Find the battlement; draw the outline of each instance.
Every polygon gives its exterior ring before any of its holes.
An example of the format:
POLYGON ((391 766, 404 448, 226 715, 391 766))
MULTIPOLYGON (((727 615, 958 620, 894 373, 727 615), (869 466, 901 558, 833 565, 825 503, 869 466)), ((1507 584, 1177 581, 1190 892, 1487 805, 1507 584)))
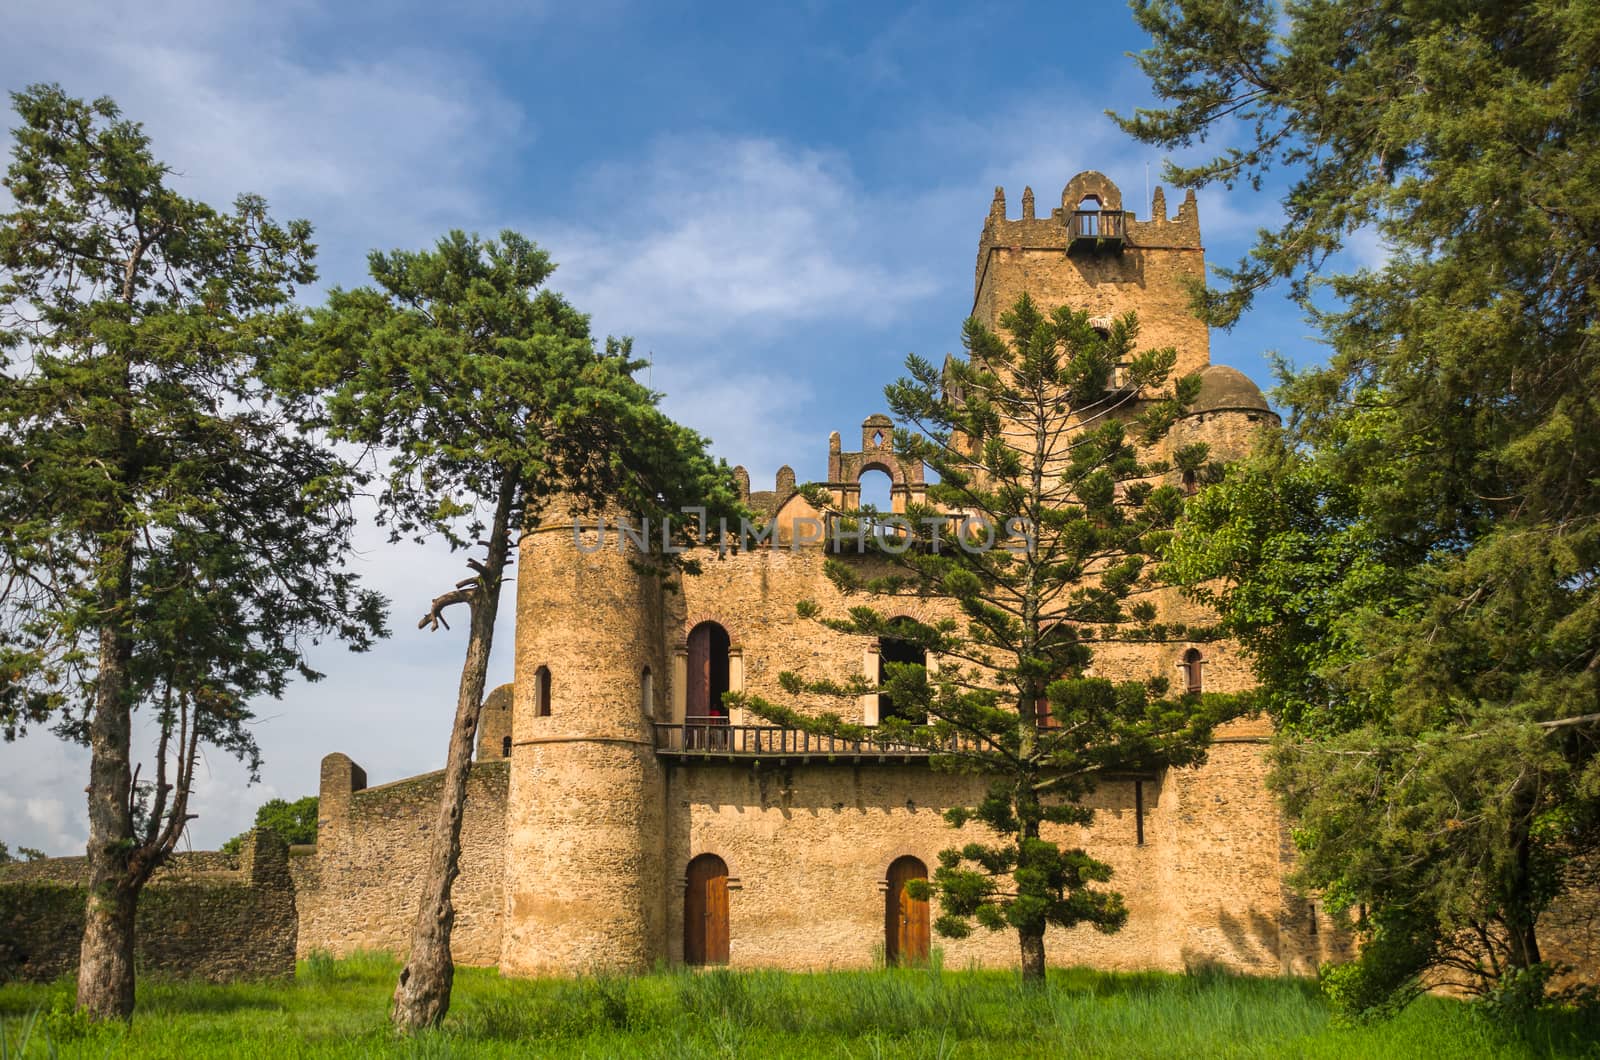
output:
POLYGON ((1164 189, 1156 187, 1152 199, 1152 218, 1140 221, 1134 211, 1124 209, 1120 189, 1108 177, 1094 170, 1076 174, 1062 190, 1061 204, 1044 217, 1037 216, 1033 188, 1024 187, 1020 218, 1009 218, 1005 188, 998 185, 981 233, 975 289, 981 285, 984 265, 990 248, 1073 250, 1086 236, 1117 240, 1124 247, 1198 250, 1202 249, 1197 202, 1193 189, 1187 191, 1176 215, 1168 217, 1164 189))
POLYGON ((1195 192, 1188 191, 1174 216, 1169 216, 1164 190, 1157 187, 1152 198, 1152 219, 1142 220, 1124 205, 1121 190, 1107 175, 1091 170, 1075 174, 1062 189, 1059 206, 1039 217, 1032 188, 1024 188, 1020 218, 1009 217, 1005 188, 997 187, 982 229, 975 267, 972 315, 991 329, 1020 294, 1027 293, 1046 311, 1063 304, 1101 318, 1137 311, 1141 325, 1141 347, 1172 345, 1179 349, 1179 373, 1197 371, 1209 364, 1209 334, 1190 306, 1192 284, 1204 281, 1204 257, 1195 192))

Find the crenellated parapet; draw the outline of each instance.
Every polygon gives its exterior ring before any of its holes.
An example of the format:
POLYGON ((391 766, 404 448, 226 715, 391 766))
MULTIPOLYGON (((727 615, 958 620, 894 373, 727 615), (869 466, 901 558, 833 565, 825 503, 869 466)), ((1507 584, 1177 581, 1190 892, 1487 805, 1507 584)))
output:
POLYGON ((1192 285, 1204 281, 1204 262, 1197 203, 1192 190, 1187 192, 1175 215, 1169 216, 1164 190, 1157 187, 1152 197, 1152 217, 1143 220, 1125 206, 1122 191, 1107 175, 1093 170, 1077 173, 1063 187, 1059 205, 1040 217, 1031 187, 1023 191, 1021 217, 1009 217, 1005 188, 997 187, 981 233, 975 269, 972 315, 991 328, 1021 293, 1027 292, 1045 310, 1063 304, 1089 313, 1093 318, 1109 318, 1137 310, 1142 325, 1141 345, 1174 345, 1179 349, 1179 372, 1197 371, 1209 363, 1209 334, 1190 307, 1192 285))
POLYGON ((1164 189, 1157 187, 1152 197, 1152 217, 1140 221, 1133 210, 1124 210, 1121 190, 1108 177, 1094 170, 1076 174, 1063 189, 1060 205, 1043 218, 1036 215, 1032 187, 1024 188, 1021 218, 1008 218, 1005 188, 997 187, 980 239, 975 290, 981 285, 985 261, 992 247, 1069 250, 1078 234, 1073 225, 1075 216, 1092 212, 1119 219, 1122 248, 1177 249, 1199 250, 1202 246, 1196 198, 1192 189, 1187 191, 1176 215, 1168 217, 1164 189))

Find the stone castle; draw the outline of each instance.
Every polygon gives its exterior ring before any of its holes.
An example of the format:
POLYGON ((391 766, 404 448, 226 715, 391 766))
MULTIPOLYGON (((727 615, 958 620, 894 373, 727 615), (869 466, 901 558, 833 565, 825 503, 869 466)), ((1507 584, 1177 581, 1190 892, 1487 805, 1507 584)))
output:
MULTIPOLYGON (((721 693, 744 690, 782 702, 779 673, 878 678, 883 660, 939 662, 904 656, 905 645, 838 634, 795 614, 800 599, 841 614, 844 605, 823 572, 826 543, 807 544, 797 528, 820 517, 784 466, 772 491, 751 492, 743 469, 735 472, 748 504, 773 525, 773 543, 708 559, 672 593, 635 571, 616 547, 580 552, 570 525, 529 536, 519 554, 514 680, 487 698, 466 809, 453 950, 460 963, 498 965, 505 974, 575 973, 598 967, 647 968, 659 962, 800 968, 865 966, 878 959, 923 959, 938 944, 947 963, 1015 966, 1015 934, 978 932, 962 942, 929 939, 930 908, 904 893, 906 879, 926 876, 942 850, 962 840, 940 816, 946 807, 977 801, 984 779, 935 772, 914 748, 827 742, 726 711, 721 693)), ((1052 930, 1046 946, 1052 962, 1170 970, 1205 962, 1256 973, 1307 972, 1347 943, 1315 905, 1285 889, 1290 839, 1264 783, 1265 724, 1245 721, 1222 730, 1205 766, 1108 779, 1092 797, 1096 820, 1090 829, 1057 831, 1110 861, 1132 915, 1121 934, 1052 930)), ((1159 189, 1148 221, 1125 209, 1115 184, 1090 171, 1068 182, 1059 208, 1037 217, 1031 188, 1013 220, 998 189, 979 239, 972 314, 989 326, 1025 290, 1044 308, 1067 305, 1107 319, 1136 309, 1142 347, 1175 346, 1178 374, 1200 373, 1200 397, 1152 457, 1201 440, 1222 462, 1244 454, 1255 431, 1276 419, 1258 388, 1237 370, 1211 364, 1208 329, 1189 312, 1186 282, 1204 276, 1198 208, 1191 192, 1171 218, 1159 189)), ((353 759, 336 752, 322 761, 318 843, 293 859, 301 950, 406 949, 442 773, 373 786, 353 759)), ((1126 679, 1165 673, 1192 689, 1239 690, 1249 682, 1249 668, 1230 644, 1102 645, 1096 672, 1126 679)), ((888 417, 872 416, 849 451, 837 431, 829 439, 826 487, 837 505, 856 506, 864 474, 887 473, 895 511, 924 499, 924 471, 895 457, 888 417)), ((1162 603, 1164 619, 1191 622, 1203 615, 1172 593, 1162 603)), ((861 699, 859 721, 871 727, 894 706, 871 694, 861 699)))

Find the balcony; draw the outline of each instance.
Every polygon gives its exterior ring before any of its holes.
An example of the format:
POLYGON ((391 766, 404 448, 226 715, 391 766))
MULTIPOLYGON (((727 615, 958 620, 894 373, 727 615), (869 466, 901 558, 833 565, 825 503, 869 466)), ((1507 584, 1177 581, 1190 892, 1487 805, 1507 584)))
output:
POLYGON ((1076 210, 1069 216, 1069 253, 1076 250, 1110 250, 1120 252, 1124 244, 1124 212, 1119 210, 1076 210))
POLYGON ((882 736, 858 740, 772 725, 730 725, 721 721, 692 719, 683 724, 655 723, 655 749, 662 758, 691 762, 759 762, 790 763, 833 762, 844 764, 867 763, 897 763, 925 761, 933 754, 973 748, 976 744, 969 738, 957 737, 935 746, 921 743, 896 742, 882 736))

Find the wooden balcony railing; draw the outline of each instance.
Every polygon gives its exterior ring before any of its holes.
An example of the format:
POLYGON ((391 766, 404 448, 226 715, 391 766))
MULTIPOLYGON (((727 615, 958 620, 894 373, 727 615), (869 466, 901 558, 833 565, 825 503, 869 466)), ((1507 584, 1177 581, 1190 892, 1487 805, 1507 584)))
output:
POLYGON ((969 738, 960 737, 934 744, 898 741, 876 736, 858 740, 772 725, 735 725, 691 718, 687 723, 655 723, 655 744, 658 754, 686 759, 729 760, 770 759, 857 761, 864 760, 924 760, 933 754, 969 749, 975 745, 969 738))
POLYGON ((1070 218, 1070 247, 1086 243, 1101 246, 1120 247, 1124 238, 1123 211, 1107 210, 1079 210, 1073 212, 1070 218))

